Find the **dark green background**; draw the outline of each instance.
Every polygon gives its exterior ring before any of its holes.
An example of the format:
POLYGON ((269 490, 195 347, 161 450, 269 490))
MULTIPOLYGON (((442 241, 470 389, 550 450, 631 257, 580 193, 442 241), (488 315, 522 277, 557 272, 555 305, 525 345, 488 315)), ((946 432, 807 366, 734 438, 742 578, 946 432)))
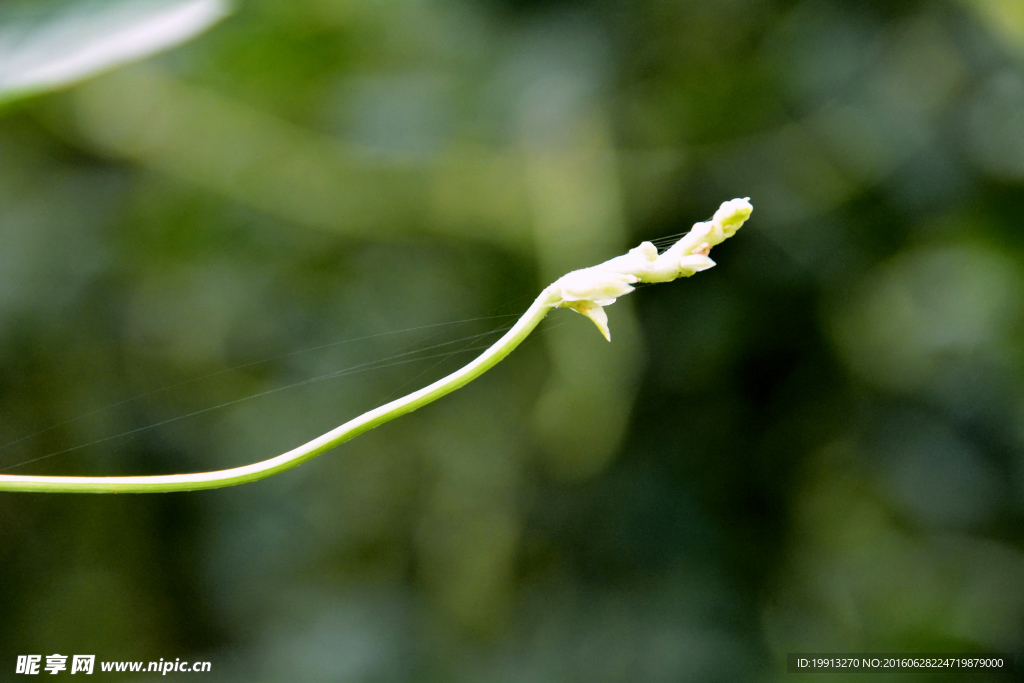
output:
MULTIPOLYGON (((713 251, 719 267, 688 280, 641 289, 610 308, 611 346, 582 318, 560 310, 509 360, 468 388, 276 478, 230 490, 140 496, 0 495, 0 679, 12 678, 16 654, 96 654, 99 660, 207 659, 217 681, 781 681, 787 652, 1021 651, 1024 640, 1024 326, 1024 11, 1016 0, 876 2, 734 0, 563 2, 269 0, 239 3, 236 13, 190 44, 63 91, 14 103, 0 113, 0 431, 2 468, 410 349, 430 356, 476 343, 429 348, 499 327, 508 317, 410 331, 295 353, 342 340, 523 310, 547 281, 706 219, 723 200, 750 195, 756 211, 738 236, 713 251)), ((5 470, 9 473, 91 474, 184 472, 243 464, 279 454, 468 360, 464 353, 308 384, 5 470)))

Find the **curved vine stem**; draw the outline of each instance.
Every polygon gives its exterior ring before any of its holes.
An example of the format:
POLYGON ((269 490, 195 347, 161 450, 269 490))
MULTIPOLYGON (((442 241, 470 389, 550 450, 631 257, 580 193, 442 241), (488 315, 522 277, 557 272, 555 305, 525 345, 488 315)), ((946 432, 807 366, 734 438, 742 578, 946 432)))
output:
POLYGON ((428 404, 464 386, 497 364, 522 342, 554 307, 568 307, 592 319, 605 337, 610 339, 603 307, 614 302, 615 298, 633 290, 632 284, 639 282, 663 282, 690 275, 715 265, 707 255, 711 247, 735 233, 752 211, 748 200, 733 200, 723 204, 710 222, 696 224, 690 232, 661 255, 651 242, 645 242, 625 255, 596 266, 570 273, 546 288, 510 330, 469 364, 426 387, 374 409, 292 450, 273 458, 241 467, 200 473, 146 476, 90 477, 20 475, 0 475, 0 491, 68 493, 150 493, 220 488, 256 481, 290 469, 367 431, 428 404))

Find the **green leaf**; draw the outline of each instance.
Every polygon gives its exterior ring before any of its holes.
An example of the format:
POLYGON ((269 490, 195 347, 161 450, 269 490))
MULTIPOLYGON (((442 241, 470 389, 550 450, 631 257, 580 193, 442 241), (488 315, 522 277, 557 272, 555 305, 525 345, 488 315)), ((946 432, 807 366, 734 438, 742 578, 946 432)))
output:
POLYGON ((60 88, 128 62, 143 58, 181 43, 199 34, 224 17, 231 10, 227 0, 52 0, 44 2, 6 3, 0 7, 0 103, 60 88))

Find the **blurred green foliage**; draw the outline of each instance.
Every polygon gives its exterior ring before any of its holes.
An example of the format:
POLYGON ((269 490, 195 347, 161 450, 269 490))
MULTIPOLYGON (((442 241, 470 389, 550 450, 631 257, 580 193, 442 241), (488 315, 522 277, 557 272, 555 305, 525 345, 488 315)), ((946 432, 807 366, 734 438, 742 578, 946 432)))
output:
POLYGON ((0 495, 0 672, 20 653, 96 653, 99 659, 208 659, 218 681, 722 681, 783 679, 787 651, 1017 651, 1024 642, 1024 307, 1024 255, 1019 208, 1024 192, 1024 25, 1016 0, 865 2, 763 0, 590 2, 300 0, 239 2, 233 15, 188 45, 57 92, 8 105, 0 117, 0 464, 18 473, 91 474, 180 472, 237 465, 274 455, 455 367, 504 318, 422 327, 521 311, 543 285, 570 269, 594 264, 644 240, 686 230, 731 196, 751 196, 756 213, 737 238, 714 251, 719 267, 684 282, 639 291, 609 309, 615 342, 606 345, 582 318, 563 312, 503 364, 468 388, 284 475, 233 490, 147 496, 0 495), (174 418, 375 360, 388 367, 280 391, 180 420, 174 418))

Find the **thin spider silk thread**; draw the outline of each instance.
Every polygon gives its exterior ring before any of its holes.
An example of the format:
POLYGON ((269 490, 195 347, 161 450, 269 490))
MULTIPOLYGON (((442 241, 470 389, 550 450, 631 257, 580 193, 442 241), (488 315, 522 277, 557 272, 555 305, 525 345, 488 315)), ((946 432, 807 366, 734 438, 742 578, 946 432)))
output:
MULTIPOLYGON (((67 448, 62 449, 0 468, 0 472, 4 472, 53 457, 140 433, 182 420, 280 392, 328 380, 441 357, 440 362, 460 354, 483 349, 487 346, 475 346, 477 340, 506 331, 511 325, 506 325, 485 332, 414 350, 393 354, 385 358, 368 361, 283 386, 259 392, 136 428, 67 448), (459 350, 412 358, 405 357, 467 341, 469 345, 459 350)), ((88 416, 164 391, 201 380, 197 379, 179 383, 163 389, 145 393, 134 399, 128 399, 71 419, 42 431, 33 437, 88 416)), ((264 361, 258 361, 237 367, 248 367, 264 362, 342 343, 338 342, 278 356, 264 361)), ((199 379, 203 380, 229 371, 222 370, 199 379)), ((490 316, 461 322, 468 322, 506 316, 490 316)), ((367 339, 383 335, 371 335, 359 339, 367 339)), ((27 440, 30 435, 8 445, 27 440)), ((414 329, 421 329, 438 325, 432 325, 414 329)), ((448 325, 457 323, 446 323, 440 325, 448 325)))
MULTIPOLYGON (((342 340, 306 348, 242 364, 145 392, 86 412, 0 445, 0 452, 9 448, 67 425, 81 420, 145 398, 186 386, 229 373, 310 352, 371 339, 402 334, 414 331, 501 318, 517 317, 517 314, 505 314, 467 319, 445 323, 426 325, 342 340)), ((432 335, 428 340, 438 335, 432 335)))

